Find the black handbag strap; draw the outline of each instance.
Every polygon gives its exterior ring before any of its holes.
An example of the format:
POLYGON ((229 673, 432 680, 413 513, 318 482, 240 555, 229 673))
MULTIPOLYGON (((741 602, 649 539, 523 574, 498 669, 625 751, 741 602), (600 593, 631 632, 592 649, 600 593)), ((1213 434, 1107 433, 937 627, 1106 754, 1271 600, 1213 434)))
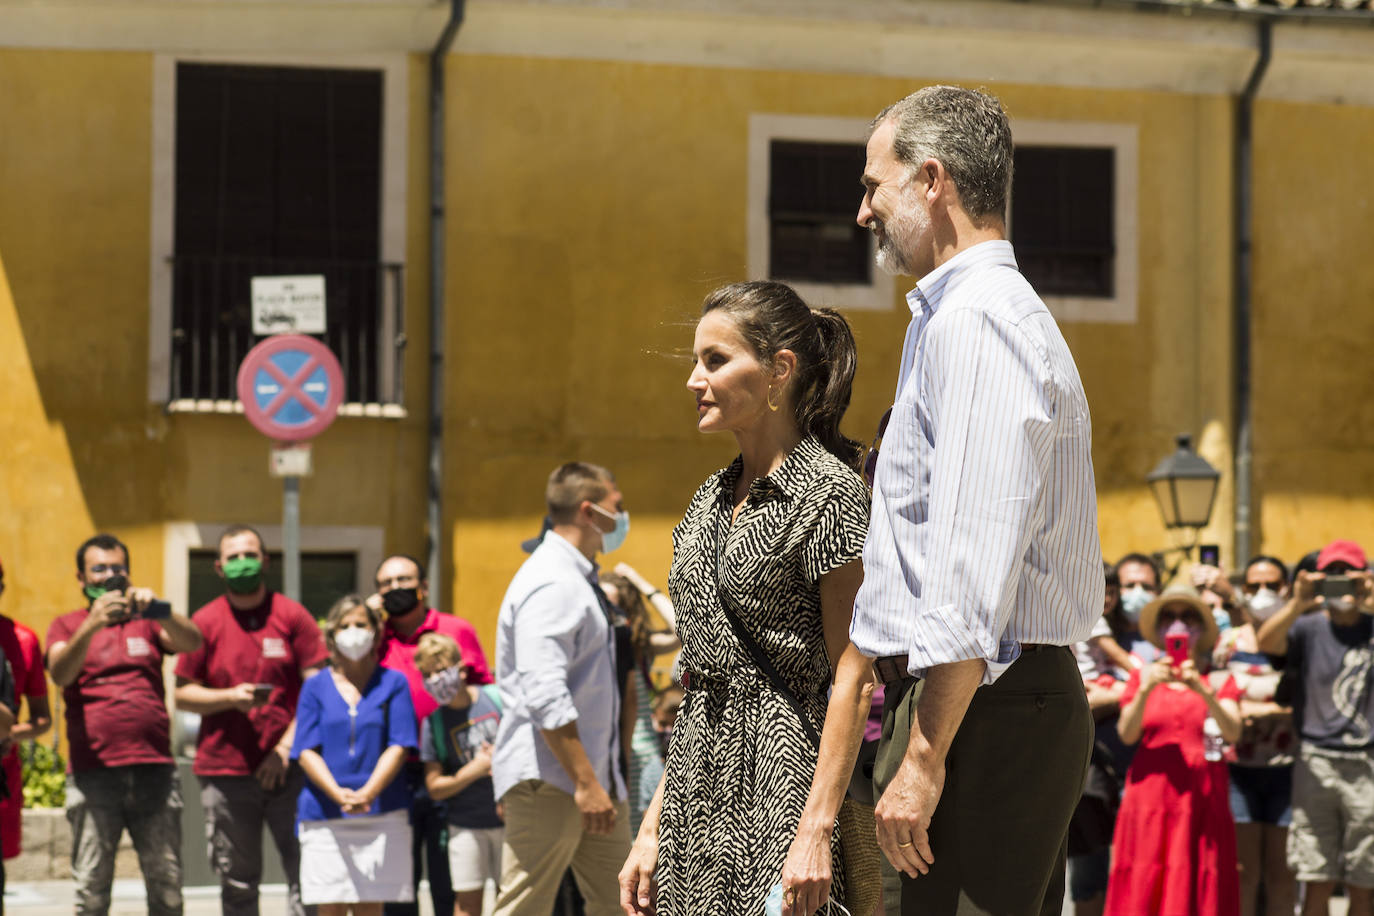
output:
POLYGON ((723 612, 739 642, 745 647, 756 667, 771 683, 795 711, 806 734, 819 751, 820 737, 795 692, 789 687, 763 649, 752 636, 743 622, 734 612, 733 603, 723 588, 723 563, 725 539, 728 529, 719 532, 717 543, 717 592, 723 612))

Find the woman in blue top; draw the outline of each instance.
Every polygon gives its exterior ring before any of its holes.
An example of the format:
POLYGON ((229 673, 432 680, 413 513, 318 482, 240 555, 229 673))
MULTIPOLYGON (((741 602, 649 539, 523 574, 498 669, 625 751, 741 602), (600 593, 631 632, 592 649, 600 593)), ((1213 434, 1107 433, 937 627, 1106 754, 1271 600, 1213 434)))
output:
POLYGON ((297 819, 301 845, 301 883, 303 904, 320 904, 319 916, 378 916, 385 901, 412 901, 410 793, 404 779, 397 779, 409 751, 417 746, 416 720, 405 676, 378 665, 376 650, 381 627, 380 615, 354 594, 337 601, 326 618, 325 639, 331 654, 330 666, 302 685, 292 757, 298 760, 308 780, 299 797, 297 819))

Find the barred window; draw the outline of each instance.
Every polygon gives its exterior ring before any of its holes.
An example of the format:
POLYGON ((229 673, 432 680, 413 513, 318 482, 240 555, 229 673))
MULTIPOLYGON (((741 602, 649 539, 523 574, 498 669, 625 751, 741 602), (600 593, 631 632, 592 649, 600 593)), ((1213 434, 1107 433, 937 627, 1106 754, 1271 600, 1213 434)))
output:
POLYGON ((176 74, 171 398, 234 400, 237 365, 257 340, 252 333, 250 286, 252 276, 319 274, 325 277, 327 332, 320 336, 341 360, 348 402, 376 403, 398 399, 400 324, 402 312, 400 266, 380 263, 383 80, 381 71, 293 67, 178 63, 176 74))
POLYGON ((1042 296, 1114 297, 1117 247, 1114 206, 1115 150, 1109 147, 1059 146, 1018 146, 1015 150, 1010 230, 1020 270, 1042 296))
POLYGON ((869 284, 872 267, 869 233, 855 223, 859 195, 857 179, 866 164, 863 144, 773 140, 770 145, 770 164, 768 209, 770 225, 769 276, 779 280, 839 284, 869 284))

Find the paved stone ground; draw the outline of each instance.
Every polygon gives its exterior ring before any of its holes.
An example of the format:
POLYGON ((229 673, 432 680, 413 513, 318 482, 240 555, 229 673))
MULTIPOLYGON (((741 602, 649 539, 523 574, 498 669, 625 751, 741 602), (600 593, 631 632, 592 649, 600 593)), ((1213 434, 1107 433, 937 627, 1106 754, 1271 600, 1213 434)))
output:
MULTIPOLYGON (((15 882, 8 885, 4 898, 5 912, 30 916, 66 916, 72 912, 72 883, 68 881, 15 882)), ((115 882, 110 916, 142 916, 146 911, 142 881, 121 878, 115 882)), ((196 887, 185 890, 185 916, 213 916, 220 913, 218 888, 196 887)), ((281 885, 264 885, 261 890, 261 908, 263 913, 284 912, 285 888, 281 885)), ((1332 900, 1329 916, 1346 916, 1347 911, 1345 899, 1332 900)), ((435 916, 428 896, 422 886, 420 916, 435 916)), ((1066 898, 1062 916, 1073 916, 1072 904, 1066 898)), ((492 913, 492 895, 489 889, 485 913, 492 913)))

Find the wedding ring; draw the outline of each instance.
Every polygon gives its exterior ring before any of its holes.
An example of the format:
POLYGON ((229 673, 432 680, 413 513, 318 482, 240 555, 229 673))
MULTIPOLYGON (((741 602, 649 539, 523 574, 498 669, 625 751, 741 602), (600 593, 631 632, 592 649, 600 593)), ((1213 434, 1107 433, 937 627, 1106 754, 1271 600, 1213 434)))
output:
POLYGON ((912 842, 900 843, 898 844, 898 848, 906 848, 910 847, 914 845, 914 841, 910 841, 912 842))
POLYGON ((784 898, 789 907, 795 903, 796 896, 796 892, 794 888, 787 888, 784 892, 784 898))

